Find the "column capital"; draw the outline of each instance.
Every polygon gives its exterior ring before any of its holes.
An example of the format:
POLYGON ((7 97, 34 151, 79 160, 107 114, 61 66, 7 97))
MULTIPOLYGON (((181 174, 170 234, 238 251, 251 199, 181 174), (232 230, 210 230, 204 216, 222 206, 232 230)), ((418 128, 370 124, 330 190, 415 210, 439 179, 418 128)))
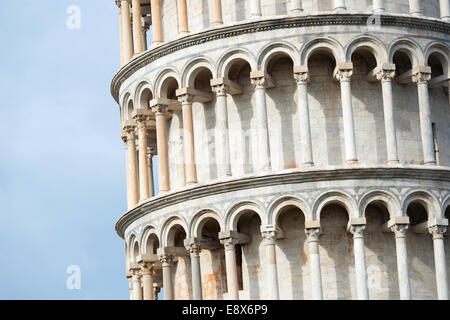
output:
POLYGON ((184 93, 178 96, 178 101, 182 103, 182 105, 191 105, 194 101, 194 95, 189 93, 184 93))
POLYGON ((276 243, 277 237, 277 232, 274 230, 265 230, 261 232, 262 236, 266 243, 266 244, 270 245, 274 245, 276 243))
POLYGON ((144 127, 146 126, 146 122, 150 119, 151 115, 151 111, 148 109, 144 109, 140 108, 133 111, 131 116, 136 122, 138 127, 144 127))
POLYGON ((213 92, 218 96, 226 96, 229 92, 229 88, 226 84, 222 83, 223 84, 218 84, 214 86, 211 87, 213 92))
POLYGON ((431 68, 427 66, 419 66, 415 68, 414 68, 412 72, 412 81, 419 84, 422 83, 426 83, 431 80, 431 68))
POLYGON ((239 243, 238 242, 237 239, 231 237, 229 238, 220 239, 220 243, 225 246, 224 247, 225 251, 235 250, 235 245, 239 243))
POLYGON ((141 19, 141 24, 143 32, 147 32, 149 29, 151 25, 151 16, 147 16, 142 16, 141 19))
POLYGON ((348 227, 348 231, 352 234, 354 238, 363 238, 364 236, 365 224, 349 224, 348 227))
POLYGON ((389 229, 394 233, 396 239, 401 238, 406 238, 407 231, 409 227, 409 224, 392 224, 389 229))
POLYGON ((201 250, 201 243, 195 238, 189 238, 191 239, 186 239, 184 240, 184 244, 186 249, 191 255, 195 255, 198 256, 201 250))
POLYGON ((152 112, 157 116, 166 116, 168 111, 168 105, 164 104, 154 104, 156 105, 152 105, 152 112))
POLYGON ((141 266, 141 274, 144 275, 154 275, 155 271, 155 268, 153 263, 147 262, 142 262, 138 264, 141 266))
POLYGON ((121 0, 115 0, 115 2, 119 9, 121 6, 121 0))
POLYGON ((433 240, 439 239, 443 239, 445 234, 447 230, 447 226, 443 225, 435 225, 428 227, 428 230, 431 235, 432 233, 433 240))
POLYGON ((163 267, 167 267, 172 266, 174 258, 175 257, 171 254, 163 254, 159 256, 160 262, 161 262, 163 267))
POLYGON ((136 125, 135 121, 131 120, 126 120, 123 126, 123 130, 127 135, 127 139, 135 139, 135 133, 136 125))
POLYGON ((334 76, 337 80, 342 82, 346 81, 350 81, 350 79, 353 74, 353 64, 351 63, 339 63, 336 67, 334 72, 334 76))
POLYGON ((255 89, 270 88, 276 87, 275 86, 275 82, 271 76, 267 73, 264 71, 254 71, 250 73, 251 82, 255 89))
POLYGON ((308 68, 306 67, 302 69, 298 69, 294 68, 294 77, 297 84, 305 84, 309 82, 310 82, 309 73, 308 68))
POLYGON ((376 77, 378 80, 385 81, 391 81, 395 76, 395 66, 394 69, 381 69, 376 73, 376 77))
POLYGON ((318 242, 321 234, 321 232, 320 228, 308 228, 304 230, 306 231, 305 232, 307 237, 307 241, 310 242, 318 242))

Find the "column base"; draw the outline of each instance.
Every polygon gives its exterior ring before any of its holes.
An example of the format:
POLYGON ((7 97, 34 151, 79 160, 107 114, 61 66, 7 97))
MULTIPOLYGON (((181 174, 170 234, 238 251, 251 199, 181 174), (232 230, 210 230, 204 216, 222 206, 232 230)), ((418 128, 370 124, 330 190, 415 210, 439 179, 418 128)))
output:
POLYGON ((223 25, 223 22, 211 22, 211 27, 217 27, 223 25))
POLYGON ((388 165, 395 165, 400 164, 400 161, 398 160, 389 160, 388 163, 388 165))
POLYGON ((180 31, 177 36, 177 38, 180 38, 188 35, 191 33, 188 31, 180 31))
POLYGON ((351 165, 353 165, 358 164, 358 160, 356 159, 348 159, 350 160, 346 160, 346 164, 351 165))
POLYGON ((290 13, 292 16, 298 16, 305 15, 304 11, 302 10, 304 9, 294 9, 296 10, 291 10, 290 13))
POLYGON ((152 43, 149 49, 152 49, 162 44, 164 42, 152 42, 152 43))
POLYGON ((436 161, 431 161, 429 162, 425 162, 424 165, 432 166, 436 166, 437 165, 436 161))

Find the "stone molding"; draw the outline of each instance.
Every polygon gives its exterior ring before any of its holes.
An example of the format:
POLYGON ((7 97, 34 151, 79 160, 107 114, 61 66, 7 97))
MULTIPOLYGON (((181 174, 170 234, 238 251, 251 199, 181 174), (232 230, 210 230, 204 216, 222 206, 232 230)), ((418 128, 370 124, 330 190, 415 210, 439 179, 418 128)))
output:
POLYGON ((435 168, 415 166, 406 166, 399 165, 395 166, 389 166, 350 168, 345 167, 332 169, 290 170, 283 172, 271 172, 265 175, 237 177, 226 181, 219 181, 207 184, 198 184, 180 190, 168 192, 163 195, 154 197, 138 205, 124 214, 116 223, 115 228, 118 235, 122 238, 124 238, 127 227, 136 220, 144 216, 150 212, 158 210, 187 201, 209 196, 219 194, 261 187, 290 184, 300 184, 312 182, 343 180, 385 179, 389 180, 396 179, 405 179, 450 182, 450 168, 440 167, 435 168))
MULTIPOLYGON (((206 30, 193 34, 162 44, 135 57, 129 63, 122 67, 114 77, 111 84, 111 94, 118 104, 119 90, 124 81, 137 71, 154 61, 160 58, 183 49, 220 39, 238 36, 240 35, 282 29, 336 25, 352 25, 356 26, 367 25, 368 20, 373 15, 367 14, 320 14, 322 15, 302 16, 276 18, 243 23, 206 30)), ((440 32, 446 34, 450 34, 450 24, 441 20, 428 18, 397 15, 380 15, 380 20, 381 26, 401 27, 412 28, 429 31, 440 32)))

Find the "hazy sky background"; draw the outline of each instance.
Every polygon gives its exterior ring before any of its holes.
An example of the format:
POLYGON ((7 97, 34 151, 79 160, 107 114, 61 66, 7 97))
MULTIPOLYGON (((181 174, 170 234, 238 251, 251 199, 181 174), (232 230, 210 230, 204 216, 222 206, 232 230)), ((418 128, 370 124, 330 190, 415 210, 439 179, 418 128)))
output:
POLYGON ((126 209, 125 152, 120 137, 119 110, 109 91, 111 79, 120 66, 118 12, 114 0, 15 0, 2 2, 0 14, 1 45, 0 110, 0 127, 2 131, 0 166, 0 251, 2 255, 0 269, 0 299, 128 299, 128 283, 125 277, 124 243, 115 233, 114 224, 126 209), (81 290, 68 290, 66 268, 71 265, 78 265, 81 269, 81 290), (66 11, 71 4, 81 7, 81 30, 70 30, 65 26, 69 15, 66 11))

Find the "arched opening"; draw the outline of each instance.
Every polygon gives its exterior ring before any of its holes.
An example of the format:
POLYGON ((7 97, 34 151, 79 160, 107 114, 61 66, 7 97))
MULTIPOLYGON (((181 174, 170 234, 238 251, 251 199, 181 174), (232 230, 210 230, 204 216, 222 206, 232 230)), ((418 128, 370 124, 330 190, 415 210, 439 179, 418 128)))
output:
POLYGON ((369 73, 377 67, 377 60, 375 55, 374 48, 363 46, 357 48, 352 54, 351 59, 353 66, 353 74, 351 80, 351 90, 353 98, 354 112, 354 118, 358 120, 364 113, 364 121, 354 121, 355 131, 358 134, 356 138, 358 159, 363 163, 374 164, 383 164, 387 162, 387 154, 386 139, 384 121, 383 100, 381 84, 376 78, 368 78, 369 73))
MULTIPOLYGON (((278 272, 283 280, 279 282, 280 299, 284 299, 303 300, 312 299, 312 295, 311 288, 303 285, 304 279, 309 276, 310 270, 308 260, 308 253, 305 229, 305 217, 303 212, 298 207, 291 205, 282 208, 277 217, 277 225, 283 232, 283 238, 276 241, 277 250, 276 254, 277 260, 277 266, 278 272)), ((305 282, 310 282, 308 277, 305 282)))
POLYGON ((422 141, 420 127, 419 107, 417 87, 412 81, 412 70, 415 66, 411 53, 403 49, 398 49, 393 56, 393 62, 396 67, 396 74, 392 85, 394 112, 394 121, 396 129, 397 145, 398 155, 400 163, 409 164, 421 164, 423 160, 422 141))
POLYGON ((130 99, 127 104, 127 115, 126 120, 132 120, 132 113, 134 109, 133 103, 134 102, 130 99))
POLYGON ((428 220, 427 204, 421 200, 411 201, 407 209, 407 214, 410 220, 410 229, 407 235, 407 244, 410 286, 411 286, 412 298, 429 299, 436 299, 436 283, 434 261, 434 251, 432 238, 426 226, 418 230, 417 226, 424 223, 428 220))
POLYGON ((151 233, 148 237, 145 243, 146 253, 148 254, 152 254, 156 255, 157 254, 157 250, 159 247, 160 246, 158 237, 157 236, 155 233, 151 233))
POLYGON ((375 200, 369 203, 365 210, 366 224, 366 228, 364 234, 367 273, 368 275, 368 280, 369 298, 377 300, 395 300, 399 299, 398 276, 397 271, 395 238, 390 230, 384 229, 383 225, 389 220, 390 216, 387 205, 384 201, 375 200))
POLYGON ((153 95, 150 89, 147 88, 143 90, 140 97, 140 108, 145 109, 149 109, 150 107, 150 102, 153 98, 153 95))
POLYGON ((203 92, 210 93, 212 92, 210 81, 213 77, 212 73, 209 68, 205 67, 199 67, 195 72, 192 77, 192 83, 190 83, 194 89, 199 90, 203 92))
POLYGON ((237 222, 237 232, 243 233, 250 236, 250 242, 243 244, 236 244, 235 248, 239 290, 243 290, 247 294, 249 299, 260 299, 261 291, 258 284, 264 281, 262 271, 260 267, 263 263, 261 257, 264 257, 264 252, 260 252, 260 249, 263 249, 261 245, 262 238, 261 233, 261 220, 259 216, 255 211, 247 210, 239 215, 237 222))
POLYGON ((308 60, 308 66, 310 81, 308 85, 308 94, 310 118, 311 126, 311 131, 313 155, 322 155, 314 158, 315 165, 339 165, 343 163, 345 154, 344 145, 344 139, 342 123, 342 113, 340 84, 333 79, 333 74, 337 64, 333 54, 328 48, 321 48, 312 52, 308 60))
POLYGON ((253 157, 257 152, 256 136, 251 127, 252 120, 254 116, 254 89, 251 84, 250 77, 251 67, 248 61, 241 58, 236 58, 228 63, 224 71, 224 77, 234 82, 242 87, 242 93, 234 95, 228 99, 229 120, 228 118, 229 132, 234 133, 229 135, 230 143, 230 152, 233 175, 239 175, 253 173, 253 163, 256 162, 253 157))
POLYGON ((301 150, 301 143, 300 139, 294 139, 295 135, 299 134, 298 129, 301 126, 300 119, 297 115, 297 104, 295 100, 296 86, 293 73, 294 63, 291 57, 286 52, 279 52, 272 55, 266 64, 266 71, 273 79, 276 84, 275 87, 266 90, 267 98, 266 102, 268 118, 270 123, 269 130, 271 157, 272 169, 279 170, 300 167, 300 161, 296 162, 296 150, 301 150))
POLYGON ((178 82, 174 77, 169 77, 165 79, 161 85, 161 98, 165 98, 173 100, 177 100, 176 91, 179 87, 178 82))
POLYGON ((184 245, 184 241, 186 238, 186 232, 183 226, 179 224, 173 224, 170 228, 167 234, 167 247, 174 247, 185 254, 178 256, 174 256, 174 260, 172 270, 172 278, 174 298, 176 300, 181 300, 190 299, 192 296, 192 285, 191 270, 190 259, 184 245))
POLYGON ((206 300, 210 300, 225 299, 224 295, 227 291, 226 269, 224 249, 219 240, 219 233, 221 230, 219 222, 214 217, 209 217, 203 219, 199 225, 198 230, 198 236, 202 241, 202 250, 200 254, 200 259, 202 274, 202 286, 203 298, 206 300))
POLYGON ((334 300, 349 299, 356 299, 356 294, 350 288, 356 284, 352 280, 356 278, 354 267, 353 242, 352 236, 347 231, 347 227, 349 214, 342 203, 329 203, 320 211, 320 221, 322 230, 322 234, 319 241, 319 249, 321 265, 323 292, 324 297, 334 300))
MULTIPOLYGON (((434 149, 437 165, 441 165, 441 154, 439 146, 440 142, 440 138, 449 136, 450 132, 448 121, 450 121, 450 112, 448 112, 448 96, 449 92, 448 88, 444 86, 445 82, 448 78, 448 64, 447 59, 441 52, 433 52, 428 58, 427 62, 432 71, 429 89, 430 100, 433 102, 430 105, 432 117, 432 130, 434 145, 434 149), (442 114, 448 115, 446 117, 440 115, 442 114)), ((442 154, 445 160, 446 155, 445 147, 442 154)))
POLYGON ((137 241, 135 243, 134 241, 133 248, 133 257, 132 261, 133 263, 137 263, 137 256, 140 254, 139 249, 139 245, 137 241))

